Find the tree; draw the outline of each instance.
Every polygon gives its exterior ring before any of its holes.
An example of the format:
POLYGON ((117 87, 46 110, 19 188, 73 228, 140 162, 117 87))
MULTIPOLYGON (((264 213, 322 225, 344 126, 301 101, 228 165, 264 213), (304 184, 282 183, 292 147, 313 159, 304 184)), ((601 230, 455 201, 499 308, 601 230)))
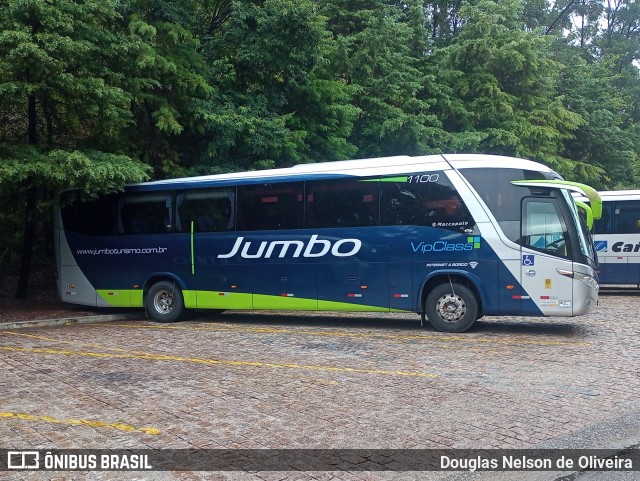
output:
MULTIPOLYGON (((589 63, 577 53, 575 46, 566 53, 567 66, 562 73, 558 87, 565 104, 585 120, 574 133, 574 138, 565 140, 565 157, 573 159, 580 159, 580 164, 576 162, 572 177, 601 189, 637 185, 640 178, 638 168, 640 138, 638 136, 638 119, 633 119, 634 111, 633 105, 638 101, 638 89, 635 90, 635 98, 631 89, 624 87, 627 82, 623 76, 616 75, 610 63, 604 62, 589 63), (581 169, 585 164, 594 167, 587 170, 581 169)), ((639 79, 636 75, 636 86, 639 79)))
POLYGON ((212 83, 216 94, 199 105, 198 116, 204 129, 198 140, 205 143, 203 152, 194 168, 196 172, 226 171, 291 165, 295 163, 349 158, 356 150, 347 140, 357 110, 350 105, 350 88, 334 76, 326 59, 333 46, 322 17, 317 14, 315 5, 310 1, 265 0, 244 2, 234 1, 225 20, 212 29, 207 21, 201 33, 203 54, 212 69, 212 83))
POLYGON ((637 163, 640 157, 638 133, 639 112, 638 104, 639 96, 638 82, 640 70, 632 62, 637 59, 640 46, 638 11, 640 2, 615 0, 580 0, 561 3, 563 21, 558 21, 555 30, 563 30, 563 35, 557 35, 552 48, 556 59, 564 64, 557 88, 565 106, 582 117, 584 121, 574 133, 575 137, 564 140, 564 155, 571 159, 579 160, 572 173, 577 178, 600 188, 627 187, 637 186, 640 180, 637 163), (593 166, 593 169, 582 169, 584 165, 593 166))
POLYGON ((457 33, 461 23, 461 19, 459 15, 459 11, 462 5, 462 0, 437 0, 435 1, 424 1, 424 9, 431 25, 431 37, 438 46, 444 46, 450 43, 457 33))
POLYGON ((444 134, 440 122, 430 108, 437 100, 431 96, 432 75, 423 75, 421 63, 426 53, 415 48, 423 42, 419 37, 426 34, 423 24, 414 21, 419 2, 405 2, 399 5, 381 0, 332 0, 323 3, 321 11, 329 20, 328 25, 338 46, 332 61, 335 66, 335 74, 356 90, 352 102, 361 110, 349 140, 357 146, 359 157, 405 154, 424 154, 439 151, 444 134))
POLYGON ((551 40, 538 31, 526 30, 522 20, 522 3, 516 0, 495 1, 483 0, 472 4, 466 3, 460 11, 465 22, 453 43, 442 51, 443 66, 455 70, 457 74, 451 78, 454 95, 460 100, 460 108, 449 113, 445 112, 445 126, 449 131, 477 134, 477 151, 525 157, 545 162, 565 174, 571 174, 574 167, 571 162, 560 154, 564 141, 573 137, 573 133, 584 121, 578 114, 566 109, 556 91, 556 83, 562 65, 552 59, 549 50, 551 40))
POLYGON ((600 58, 610 58, 615 59, 614 68, 616 73, 620 73, 625 69, 638 69, 634 62, 640 61, 640 0, 608 0, 603 10, 604 28, 593 44, 595 55, 600 58))
POLYGON ((157 178, 181 175, 193 148, 192 138, 202 132, 201 122, 197 118, 197 106, 213 95, 209 68, 204 61, 201 51, 202 45, 195 27, 206 20, 211 24, 228 14, 228 2, 208 0, 131 0, 122 5, 121 31, 130 36, 130 50, 126 56, 131 61, 121 66, 126 90, 131 96, 130 110, 133 117, 132 127, 123 138, 127 144, 129 154, 151 165, 157 178))
POLYGON ((0 4, 0 103, 3 115, 14 117, 17 125, 2 127, 0 157, 0 189, 12 208, 23 213, 22 244, 20 275, 16 296, 26 296, 36 225, 36 215, 39 207, 50 198, 54 188, 79 186, 97 180, 96 190, 117 189, 127 180, 139 180, 147 176, 147 167, 116 150, 121 146, 120 135, 132 122, 130 107, 133 96, 123 88, 123 67, 131 57, 127 52, 136 51, 136 40, 105 28, 121 19, 117 9, 118 4, 114 0, 77 2, 66 0, 54 2, 9 0, 0 4), (96 151, 94 146, 109 146, 111 150, 96 151), (16 192, 6 195, 12 185, 16 192))

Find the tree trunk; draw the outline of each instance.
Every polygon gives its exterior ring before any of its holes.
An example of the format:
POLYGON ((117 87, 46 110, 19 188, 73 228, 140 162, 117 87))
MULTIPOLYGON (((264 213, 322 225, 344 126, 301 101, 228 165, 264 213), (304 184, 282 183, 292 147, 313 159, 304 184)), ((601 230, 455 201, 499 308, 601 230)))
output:
POLYGON ((28 97, 28 143, 31 145, 36 145, 38 140, 37 135, 37 117, 36 102, 36 98, 35 94, 30 94, 28 97))
POLYGON ((32 180, 27 180, 28 184, 26 190, 25 222, 23 232, 23 239, 21 251, 21 260, 18 283, 15 295, 16 298, 23 298, 27 295, 31 266, 33 247, 35 240, 36 217, 37 197, 37 190, 32 184, 32 180))
MULTIPOLYGON (((33 248, 35 240, 37 192, 33 179, 27 178, 24 185, 26 194, 25 215, 25 220, 22 239, 21 260, 18 283, 15 295, 16 298, 23 298, 27 295, 31 266, 33 248)), ((37 145, 37 122, 36 99, 35 93, 28 96, 28 128, 27 135, 29 145, 37 145)))

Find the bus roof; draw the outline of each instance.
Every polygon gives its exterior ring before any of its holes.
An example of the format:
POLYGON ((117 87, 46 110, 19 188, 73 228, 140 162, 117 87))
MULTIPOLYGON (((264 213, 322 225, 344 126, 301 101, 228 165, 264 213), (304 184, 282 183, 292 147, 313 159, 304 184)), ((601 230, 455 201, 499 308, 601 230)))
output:
POLYGON ((126 190, 131 191, 157 190, 171 188, 184 188, 220 185, 232 185, 236 183, 247 183, 273 181, 298 181, 327 178, 376 176, 427 171, 466 168, 512 168, 533 170, 543 172, 553 172, 551 169, 539 163, 523 159, 502 156, 478 154, 446 154, 442 155, 412 156, 398 156, 302 164, 286 168, 271 169, 168 179, 128 185, 126 190))
POLYGON ((600 191, 599 193, 603 201, 626 200, 640 200, 640 190, 620 190, 618 191, 600 191))
MULTIPOLYGON (((618 191, 598 191, 602 202, 625 201, 636 200, 640 200, 640 190, 620 190, 618 191)), ((575 199, 583 202, 588 201, 583 195, 577 194, 573 194, 575 199)))

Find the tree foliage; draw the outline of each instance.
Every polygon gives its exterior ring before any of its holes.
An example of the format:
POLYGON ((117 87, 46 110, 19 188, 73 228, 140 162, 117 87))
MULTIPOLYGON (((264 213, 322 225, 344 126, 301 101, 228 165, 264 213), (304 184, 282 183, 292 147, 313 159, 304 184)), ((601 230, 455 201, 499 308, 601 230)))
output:
POLYGON ((579 115, 566 108, 557 92, 556 87, 561 65, 549 56, 550 39, 537 30, 527 30, 522 20, 522 3, 517 0, 504 0, 499 2, 484 0, 472 5, 467 3, 459 12, 465 24, 450 46, 443 48, 444 64, 453 70, 452 83, 454 96, 461 100, 462 108, 445 115, 449 130, 476 134, 477 144, 468 147, 483 152, 491 152, 541 160, 568 174, 567 159, 561 156, 563 142, 574 137, 573 133, 584 121, 579 115))
POLYGON ((364 157, 386 156, 401 153, 413 155, 434 152, 440 149, 438 141, 445 135, 441 128, 441 122, 429 109, 436 101, 430 94, 427 83, 434 80, 431 75, 424 76, 420 69, 422 57, 426 52, 419 48, 427 31, 408 14, 415 13, 416 2, 408 2, 400 7, 383 0, 344 0, 324 3, 321 11, 329 20, 328 26, 338 46, 333 57, 334 74, 353 87, 352 103, 360 110, 349 140, 358 147, 358 155, 364 157))
POLYGON ((347 141, 357 109, 350 104, 352 88, 335 77, 328 58, 336 47, 326 29, 324 18, 316 13, 314 4, 308 1, 267 0, 263 1, 232 2, 232 13, 226 22, 208 36, 203 44, 202 53, 215 73, 211 81, 216 91, 212 98, 200 105, 198 113, 204 132, 199 138, 205 150, 197 160, 201 171, 219 171, 291 165, 295 163, 346 158, 355 154, 356 148, 347 141))
MULTIPOLYGON (((121 67, 127 65, 127 56, 137 41, 103 26, 119 21, 121 16, 114 1, 75 2, 64 0, 56 2, 33 1, 5 1, 0 6, 0 94, 3 116, 11 116, 18 123, 0 133, 0 189, 14 204, 16 210, 10 220, 15 225, 22 222, 20 281, 16 295, 25 296, 35 236, 38 206, 52 196, 49 187, 71 187, 75 181, 91 179, 95 174, 90 162, 76 163, 77 172, 70 172, 62 160, 65 150, 71 158, 78 152, 87 151, 83 158, 99 157, 108 164, 125 166, 123 171, 139 179, 146 175, 147 167, 136 159, 105 153, 88 154, 96 147, 123 145, 120 138, 133 122, 129 108, 133 97, 126 87, 129 81, 121 67), (17 192, 11 193, 8 186, 15 186, 17 192)), ((119 178, 121 187, 128 178, 119 178)))

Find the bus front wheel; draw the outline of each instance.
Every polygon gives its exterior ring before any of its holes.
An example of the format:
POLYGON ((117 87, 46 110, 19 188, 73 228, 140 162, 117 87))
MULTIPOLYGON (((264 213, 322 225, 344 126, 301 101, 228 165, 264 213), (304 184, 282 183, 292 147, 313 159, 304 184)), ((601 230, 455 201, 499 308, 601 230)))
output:
POLYGON ((182 291, 175 283, 167 281, 161 281, 152 285, 145 297, 145 309, 149 317, 158 322, 174 322, 180 319, 184 311, 184 303, 182 291))
POLYGON ((478 303, 475 296, 471 290, 465 286, 457 283, 448 283, 437 285, 428 295, 425 302, 425 311, 428 319, 434 328, 440 331, 449 332, 463 332, 469 329, 478 317, 478 303))

